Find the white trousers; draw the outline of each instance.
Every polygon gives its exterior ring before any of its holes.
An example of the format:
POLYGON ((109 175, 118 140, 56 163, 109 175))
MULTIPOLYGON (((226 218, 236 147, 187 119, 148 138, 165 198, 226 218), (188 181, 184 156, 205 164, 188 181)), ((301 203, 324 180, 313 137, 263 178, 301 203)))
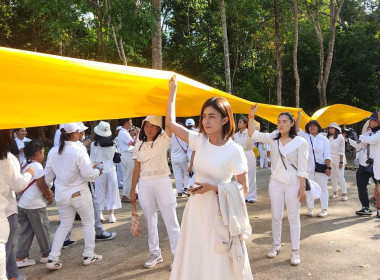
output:
POLYGON ((342 194, 347 194, 347 190, 346 183, 344 175, 345 169, 345 164, 343 164, 342 168, 339 168, 339 162, 331 162, 331 177, 330 175, 333 191, 336 192, 338 191, 338 182, 340 186, 342 194))
POLYGON ((123 187, 123 166, 121 162, 119 163, 118 163, 116 167, 117 173, 117 177, 118 187, 123 187))
POLYGON ((260 154, 260 168, 265 168, 263 167, 267 168, 268 166, 267 153, 268 152, 262 149, 262 145, 259 145, 259 149, 258 147, 260 154))
POLYGON ((288 218, 290 227, 290 234, 291 238, 292 250, 299 250, 300 246, 300 235, 301 231, 300 218, 300 210, 301 204, 298 199, 298 191, 300 186, 299 183, 290 185, 271 180, 269 184, 269 193, 271 205, 272 219, 272 230, 273 244, 281 245, 282 222, 284 209, 284 204, 286 204, 288 214, 288 218))
POLYGON ((84 241, 85 245, 83 255, 85 257, 93 257, 94 253, 95 243, 94 211, 93 206, 92 196, 90 191, 91 190, 87 189, 80 192, 82 194, 79 196, 71 199, 71 203, 67 206, 62 206, 57 203, 57 206, 60 219, 60 224, 55 233, 50 254, 49 255, 49 259, 54 261, 58 260, 61 253, 62 245, 65 240, 66 236, 72 228, 75 217, 76 211, 80 216, 83 227, 84 237, 84 241))
POLYGON ((114 170, 108 173, 102 173, 95 182, 95 195, 99 204, 99 210, 102 211, 105 207, 108 210, 118 209, 121 208, 121 202, 118 188, 116 170, 114 170))
MULTIPOLYGON (((321 195, 320 200, 322 209, 328 209, 328 189, 327 191, 328 176, 324 173, 313 172, 309 172, 308 174, 308 178, 318 183, 321 188, 321 195)), ((313 209, 314 207, 314 201, 312 198, 309 202, 309 200, 307 201, 307 205, 309 209, 313 209)))
POLYGON ((132 183, 132 177, 134 166, 133 153, 127 152, 125 152, 121 154, 121 161, 123 168, 123 190, 122 192, 123 196, 130 196, 130 194, 132 183))
POLYGON ((161 212, 169 238, 172 253, 174 256, 180 231, 180 229, 176 213, 176 199, 172 187, 171 181, 169 177, 164 177, 148 180, 143 180, 139 181, 139 204, 143 211, 147 225, 149 250, 151 254, 156 254, 160 253, 158 230, 157 226, 158 222, 157 205, 161 212))
POLYGON ((248 151, 245 151, 246 159, 247 157, 248 167, 248 186, 249 188, 248 193, 245 198, 246 200, 251 201, 251 200, 256 201, 257 197, 256 178, 256 158, 252 150, 248 151))
POLYGON ((174 175, 176 185, 177 193, 182 193, 182 187, 186 189, 190 188, 189 187, 189 183, 190 179, 187 173, 188 167, 188 162, 186 161, 182 162, 172 162, 173 175, 174 175))
POLYGON ((6 273, 6 244, 8 240, 10 230, 9 227, 9 223, 4 211, 0 215, 0 280, 7 280, 6 273))

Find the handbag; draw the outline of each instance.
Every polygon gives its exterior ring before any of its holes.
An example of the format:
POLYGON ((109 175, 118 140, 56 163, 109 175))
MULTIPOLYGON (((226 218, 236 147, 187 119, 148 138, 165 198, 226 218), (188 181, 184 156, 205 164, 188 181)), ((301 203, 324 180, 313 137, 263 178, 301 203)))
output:
POLYGON ((136 202, 132 204, 131 224, 131 233, 136 237, 140 237, 141 231, 141 229, 139 217, 137 213, 136 206, 136 202))
POLYGON ((114 142, 112 143, 116 146, 116 150, 113 157, 113 162, 116 163, 120 163, 121 161, 121 154, 117 151, 119 151, 116 143, 114 142))
POLYGON ((309 135, 313 153, 315 165, 315 169, 314 171, 318 173, 325 173, 325 172, 327 168, 327 164, 321 164, 317 162, 316 161, 313 145, 313 143, 311 139, 310 135, 309 135))

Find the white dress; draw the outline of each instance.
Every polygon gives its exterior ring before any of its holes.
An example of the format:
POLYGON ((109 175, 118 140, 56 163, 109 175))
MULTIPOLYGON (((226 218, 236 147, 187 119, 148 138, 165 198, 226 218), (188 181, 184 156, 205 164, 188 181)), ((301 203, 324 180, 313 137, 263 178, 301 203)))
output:
MULTIPOLYGON (((200 194, 193 195, 189 198, 184 211, 181 227, 181 231, 177 247, 170 279, 173 280, 208 280, 212 279, 225 280, 237 279, 234 273, 232 261, 227 252, 220 254, 216 252, 215 247, 216 242, 215 231, 215 225, 218 218, 218 210, 217 193, 210 191, 202 195, 200 194)), ((210 143, 207 135, 194 132, 189 132, 189 145, 191 149, 195 151, 194 166, 196 182, 213 184, 226 183, 231 182, 232 175, 238 175, 248 171, 246 158, 242 147, 230 139, 224 146, 216 146, 210 143)), ((244 279, 253 279, 249 261, 247 255, 244 268, 244 279)))

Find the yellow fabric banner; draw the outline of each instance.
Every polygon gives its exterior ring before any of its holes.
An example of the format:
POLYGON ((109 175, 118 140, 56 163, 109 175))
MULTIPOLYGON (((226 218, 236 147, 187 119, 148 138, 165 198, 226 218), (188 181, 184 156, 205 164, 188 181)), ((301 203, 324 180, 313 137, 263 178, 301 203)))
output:
MULTIPOLYGON (((71 122, 144 116, 153 114, 165 116, 168 93, 168 82, 175 72, 156 70, 81 60, 0 47, 0 90, 3 107, 0 122, 0 129, 11 128, 41 126, 71 122)), ((193 80, 176 73, 178 83, 177 106, 177 116, 196 116, 200 114, 201 107, 206 99, 215 96, 225 97, 230 103, 234 113, 249 113, 250 107, 254 103, 226 93, 193 80)), ((280 113, 284 111, 290 111, 296 117, 301 109, 264 104, 259 104, 257 115, 275 124, 280 113)), ((310 118, 304 113, 301 125, 305 125, 310 118)))
POLYGON ((311 119, 318 121, 322 128, 326 128, 331 122, 335 122, 340 125, 347 124, 347 125, 351 124, 356 123, 370 116, 371 112, 347 105, 341 104, 336 104, 334 105, 328 106, 318 110, 312 115, 311 119))

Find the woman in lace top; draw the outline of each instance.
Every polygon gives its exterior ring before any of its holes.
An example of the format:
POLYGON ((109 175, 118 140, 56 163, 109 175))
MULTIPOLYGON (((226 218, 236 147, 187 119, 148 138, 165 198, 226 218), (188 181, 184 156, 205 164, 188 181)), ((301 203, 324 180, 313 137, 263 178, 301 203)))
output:
POLYGON ((172 187, 171 179, 168 176, 170 172, 167 161, 167 153, 171 140, 172 131, 166 127, 166 131, 162 133, 162 116, 149 116, 143 121, 138 143, 135 146, 133 158, 135 162, 132 180, 132 186, 130 196, 131 203, 135 204, 136 200, 135 189, 138 182, 139 186, 139 203, 143 211, 145 217, 148 230, 148 238, 150 257, 144 264, 144 267, 151 268, 157 264, 163 262, 159 245, 159 241, 157 223, 158 219, 157 210, 157 206, 159 207, 164 220, 169 237, 172 254, 175 255, 176 246, 179 235, 180 229, 176 213, 176 199, 172 187))

